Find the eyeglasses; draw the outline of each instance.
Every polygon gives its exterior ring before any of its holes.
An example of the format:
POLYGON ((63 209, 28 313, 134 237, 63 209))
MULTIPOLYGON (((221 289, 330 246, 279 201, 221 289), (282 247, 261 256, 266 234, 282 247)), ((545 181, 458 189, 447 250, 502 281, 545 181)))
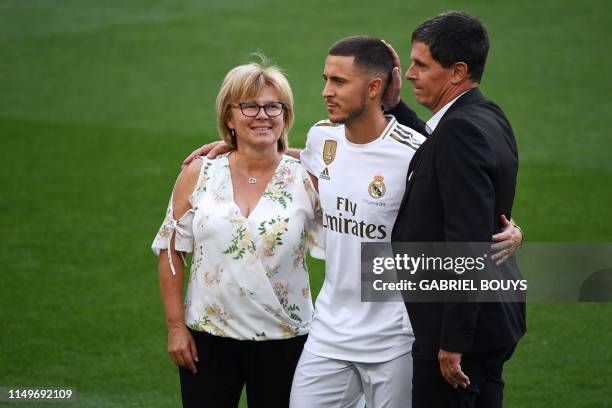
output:
POLYGON ((265 113, 270 117, 274 117, 278 116, 283 113, 284 107, 283 103, 279 102, 274 102, 268 103, 264 105, 259 105, 253 102, 243 102, 241 103, 231 105, 235 108, 239 107, 243 115, 250 117, 256 117, 259 113, 263 107, 265 113))

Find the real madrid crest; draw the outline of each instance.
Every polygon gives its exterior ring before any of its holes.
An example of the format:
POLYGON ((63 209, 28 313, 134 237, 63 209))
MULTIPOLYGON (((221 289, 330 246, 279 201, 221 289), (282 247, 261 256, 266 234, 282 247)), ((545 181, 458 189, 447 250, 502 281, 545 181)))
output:
POLYGON ((322 154, 325 165, 328 166, 332 163, 335 158, 336 153, 337 143, 335 140, 326 140, 324 145, 322 154))
POLYGON ((383 197, 386 191, 386 187, 384 183, 384 176, 380 175, 375 175, 373 181, 369 184, 368 191, 371 197, 377 199, 383 197))

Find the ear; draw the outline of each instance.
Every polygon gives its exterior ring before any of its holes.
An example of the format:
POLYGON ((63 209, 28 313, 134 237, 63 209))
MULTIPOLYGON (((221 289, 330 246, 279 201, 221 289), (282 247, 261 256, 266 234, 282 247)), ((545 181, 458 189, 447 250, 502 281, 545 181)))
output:
POLYGON ((382 93, 383 79, 379 77, 376 77, 368 82, 368 96, 371 98, 375 98, 378 94, 382 95, 382 93))
POLYGON ((229 129, 235 129, 235 127, 231 113, 229 117, 226 121, 226 124, 229 129))
POLYGON ((451 82, 453 85, 457 85, 465 80, 469 80, 469 68, 465 62, 458 62, 453 64, 451 82))

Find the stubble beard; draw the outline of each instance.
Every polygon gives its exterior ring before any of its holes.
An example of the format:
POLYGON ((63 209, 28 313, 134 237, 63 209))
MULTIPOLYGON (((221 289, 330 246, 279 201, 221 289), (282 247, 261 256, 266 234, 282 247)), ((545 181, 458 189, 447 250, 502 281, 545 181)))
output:
POLYGON ((366 105, 365 98, 361 98, 357 107, 348 112, 346 116, 344 117, 334 119, 330 118, 330 122, 345 125, 350 124, 350 122, 358 118, 363 114, 366 109, 366 105))

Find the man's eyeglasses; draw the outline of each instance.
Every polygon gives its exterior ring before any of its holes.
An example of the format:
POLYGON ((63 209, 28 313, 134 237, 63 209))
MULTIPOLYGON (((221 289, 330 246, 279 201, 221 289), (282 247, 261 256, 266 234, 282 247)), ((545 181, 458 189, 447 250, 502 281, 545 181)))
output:
POLYGON ((259 105, 253 102, 243 102, 241 103, 231 105, 235 108, 239 107, 243 115, 250 117, 256 117, 259 113, 263 107, 265 113, 270 117, 274 117, 278 116, 283 113, 284 105, 280 102, 274 102, 268 103, 264 105, 259 105))

